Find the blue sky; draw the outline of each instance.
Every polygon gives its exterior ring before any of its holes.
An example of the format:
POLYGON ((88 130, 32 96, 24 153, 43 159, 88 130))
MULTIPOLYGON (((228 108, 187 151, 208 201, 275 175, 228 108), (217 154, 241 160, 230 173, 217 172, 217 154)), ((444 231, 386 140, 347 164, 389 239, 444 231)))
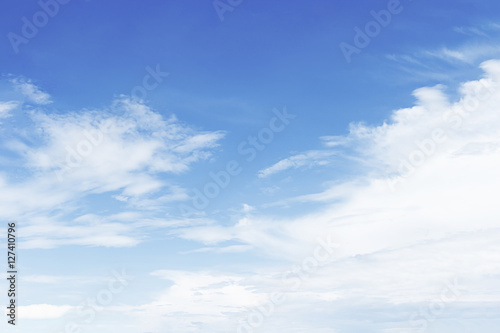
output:
POLYGON ((498 192, 500 79, 498 2, 492 1, 252 1, 227 0, 213 1, 29 1, 3 3, 0 15, 0 214, 3 221, 18 221, 19 316, 16 328, 2 321, 5 330, 24 332, 279 332, 283 331, 328 333, 497 332, 500 324, 496 311, 500 302, 498 284, 498 192), (345 44, 358 51, 346 56, 345 44))

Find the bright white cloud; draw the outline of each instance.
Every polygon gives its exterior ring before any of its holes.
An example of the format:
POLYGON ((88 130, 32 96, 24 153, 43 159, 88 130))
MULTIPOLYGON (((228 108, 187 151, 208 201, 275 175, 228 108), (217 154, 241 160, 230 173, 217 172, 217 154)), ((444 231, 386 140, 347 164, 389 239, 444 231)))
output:
POLYGON ((263 302, 266 298, 265 293, 255 293, 250 283, 241 276, 210 272, 197 272, 160 270, 152 273, 153 276, 170 281, 172 285, 163 292, 151 303, 137 307, 129 308, 128 312, 135 316, 142 322, 145 329, 156 331, 162 331, 166 329, 177 331, 197 331, 201 326, 210 325, 223 325, 227 330, 232 327, 227 322, 227 316, 233 316, 248 307, 255 306, 263 302))
MULTIPOLYGON (((486 72, 484 79, 464 83, 460 89, 461 97, 457 102, 450 102, 444 94, 442 86, 418 89, 415 93, 417 100, 416 106, 395 111, 390 122, 374 127, 361 124, 352 124, 348 140, 350 149, 356 153, 368 173, 356 181, 331 187, 321 195, 302 196, 301 200, 334 200, 338 202, 322 211, 299 217, 285 220, 250 217, 232 227, 211 226, 182 230, 181 236, 191 239, 198 239, 205 243, 214 243, 236 239, 275 254, 286 252, 287 244, 297 245, 315 238, 311 234, 320 235, 323 231, 333 229, 340 238, 345 239, 344 251, 349 255, 368 253, 388 248, 407 246, 426 239, 438 239, 450 234, 497 227, 494 217, 500 214, 494 202, 499 187, 496 167, 500 161, 500 118, 497 113, 500 105, 500 61, 488 61, 481 66, 486 72), (277 251, 278 244, 283 244, 282 251, 277 251)), ((278 164, 276 171, 291 166, 287 161, 282 167, 278 164)))
POLYGON ((19 306, 19 317, 22 321, 22 319, 50 319, 59 318, 63 316, 76 307, 67 305, 63 305, 59 306, 47 304, 33 304, 35 305, 19 306))
MULTIPOLYGON (((285 307, 288 317, 310 313, 308 309, 349 307, 354 300, 368 312, 375 307, 405 307, 416 310, 439 298, 448 281, 457 278, 464 290, 454 306, 453 318, 460 318, 470 302, 500 302, 498 286, 493 286, 490 276, 499 276, 498 253, 498 237, 500 209, 496 202, 500 194, 500 179, 498 175, 500 163, 500 61, 489 61, 482 64, 485 74, 482 79, 464 83, 459 90, 460 96, 453 102, 445 95, 443 85, 415 90, 416 106, 395 111, 389 121, 379 126, 352 124, 347 140, 340 140, 348 145, 346 152, 354 155, 364 173, 348 183, 335 184, 323 192, 290 199, 296 205, 308 201, 327 203, 321 209, 291 218, 271 218, 255 214, 241 219, 232 226, 210 225, 177 230, 180 237, 213 245, 234 241, 252 248, 267 257, 281 258, 299 264, 313 253, 319 238, 329 235, 340 246, 335 249, 333 262, 319 270, 302 284, 304 291, 292 295, 292 303, 285 307), (315 291, 332 295, 327 301, 314 296, 315 291)), ((401 311, 409 315, 389 320, 387 331, 402 331, 416 329, 409 319, 410 312, 401 311)), ((337 310, 328 315, 344 320, 337 310)), ((258 285, 270 285, 270 281, 258 285)))
MULTIPOLYGON (((450 100, 442 85, 417 89, 414 93, 416 105, 393 112, 390 120, 379 126, 352 124, 346 137, 322 137, 327 148, 295 155, 261 171, 263 176, 329 161, 332 146, 357 164, 360 176, 346 183, 336 183, 323 192, 291 198, 281 204, 323 203, 322 208, 292 217, 272 217, 259 214, 259 206, 246 201, 242 217, 232 225, 223 225, 214 221, 171 221, 145 217, 143 212, 127 212, 117 216, 84 215, 68 223, 59 219, 37 221, 22 231, 31 241, 52 246, 67 244, 127 246, 139 240, 132 233, 141 228, 152 228, 156 225, 178 227, 169 234, 207 245, 184 254, 216 253, 222 256, 242 252, 255 251, 264 258, 281 259, 299 269, 314 252, 319 240, 329 236, 337 245, 331 262, 300 279, 300 288, 289 291, 289 300, 278 308, 259 330, 263 332, 276 332, 293 318, 298 331, 333 332, 328 327, 309 320, 319 314, 350 327, 353 320, 372 320, 374 311, 378 314, 391 309, 392 318, 385 317, 382 330, 389 332, 405 332, 417 329, 409 317, 413 312, 439 298, 447 284, 456 278, 462 291, 453 304, 447 304, 446 320, 457 320, 466 313, 471 318, 480 318, 485 314, 467 311, 471 304, 499 304, 500 291, 494 277, 500 275, 498 216, 500 149, 500 61, 489 61, 482 64, 485 74, 483 78, 461 84, 457 100, 450 100), (97 225, 103 238, 92 232, 97 225)), ((83 138, 81 130, 96 130, 105 120, 110 120, 109 134, 95 150, 102 159, 90 154, 71 172, 63 183, 76 187, 77 192, 102 193, 117 191, 120 202, 142 202, 144 206, 155 207, 155 199, 169 201, 184 198, 185 192, 155 176, 162 172, 183 172, 192 162, 205 158, 222 134, 196 133, 179 125, 175 119, 163 120, 145 106, 119 101, 131 109, 118 119, 108 114, 103 117, 49 118, 45 115, 38 116, 47 133, 46 139, 36 150, 20 140, 11 144, 12 149, 23 155, 29 166, 41 172, 57 170, 53 157, 64 163, 65 146, 61 145, 62 137, 75 146, 83 138), (129 142, 136 156, 127 161, 121 147, 129 142), (150 199, 146 193, 168 187, 170 192, 150 199), (116 166, 105 158, 112 153, 124 164, 116 166), (99 155, 99 150, 107 145, 114 147, 99 155)), ((229 273, 159 270, 152 275, 168 281, 163 289, 152 301, 139 305, 120 305, 111 309, 127 317, 132 316, 148 331, 235 331, 241 321, 258 306, 264 304, 272 292, 289 289, 298 276, 294 272, 284 281, 281 276, 289 268, 281 266, 248 268, 253 273, 229 273)), ((10 186, 9 179, 3 176, 1 185, 11 191, 1 193, 7 210, 16 205, 12 198, 19 199, 30 188, 38 199, 24 204, 40 208, 67 201, 66 197, 75 191, 60 184, 60 193, 51 189, 44 198, 41 194, 58 182, 33 182, 27 188, 10 186)))

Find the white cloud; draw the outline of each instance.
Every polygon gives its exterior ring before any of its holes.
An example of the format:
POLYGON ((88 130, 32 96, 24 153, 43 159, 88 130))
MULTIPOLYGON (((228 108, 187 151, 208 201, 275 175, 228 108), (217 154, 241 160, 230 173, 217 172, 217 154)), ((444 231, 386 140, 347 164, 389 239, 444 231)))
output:
POLYGON ((298 154, 282 160, 267 168, 263 169, 258 172, 258 175, 261 179, 269 176, 291 168, 295 169, 306 166, 310 167, 330 164, 332 158, 335 154, 335 152, 327 151, 309 151, 304 153, 298 154))
POLYGON ((21 92, 23 96, 24 96, 31 102, 40 105, 52 104, 51 97, 48 93, 44 92, 36 85, 29 79, 17 78, 11 79, 11 81, 15 88, 21 92))
MULTIPOLYGON (((154 299, 139 305, 116 305, 106 308, 107 313, 119 314, 145 331, 207 332, 234 331, 260 306, 264 306, 273 292, 287 292, 288 300, 276 307, 257 329, 262 332, 276 332, 290 325, 290 317, 298 331, 333 332, 332 325, 341 332, 343 325, 352 329, 352 321, 367 322, 373 330, 391 332, 411 331, 416 329, 409 316, 439 298, 450 282, 458 281, 461 292, 454 302, 446 305, 446 315, 439 320, 458 320, 465 315, 474 320, 493 313, 492 309, 500 303, 500 292, 495 277, 500 275, 498 205, 500 182, 498 175, 500 160, 500 62, 492 61, 482 64, 487 74, 482 79, 465 83, 460 87, 458 100, 452 101, 447 97, 443 86, 417 89, 414 93, 416 106, 396 110, 389 121, 379 126, 352 124, 347 138, 324 138, 327 154, 333 146, 355 156, 350 161, 359 161, 359 177, 347 183, 335 184, 323 192, 291 198, 295 205, 308 201, 325 203, 321 208, 290 218, 263 216, 255 204, 251 213, 228 226, 211 221, 188 222, 144 219, 143 212, 128 212, 104 217, 88 214, 72 220, 70 225, 57 219, 37 221, 22 231, 26 238, 43 242, 100 245, 127 237, 126 241, 137 241, 134 231, 159 225, 178 226, 170 234, 209 245, 190 252, 193 256, 205 252, 224 255, 231 253, 257 251, 262 260, 269 259, 268 264, 247 262, 234 273, 206 271, 157 270, 152 275, 166 281, 164 286, 157 286, 154 299), (304 262, 310 265, 319 241, 329 236, 340 245, 333 250, 331 262, 307 274, 303 272, 304 262), (424 159, 410 174, 402 167, 402 163, 420 150, 424 159), (441 130, 443 140, 429 144, 435 130, 441 130), (99 239, 93 230, 97 230, 107 239, 99 239), (470 307, 481 308, 484 312, 470 311, 470 307), (328 318, 333 324, 315 318, 328 318)), ((163 125, 140 120, 126 123, 132 134, 137 126, 162 132, 163 125)), ((147 158, 127 164, 126 171, 147 170, 153 154, 147 154, 147 158)), ((130 193, 118 195, 133 199, 141 190, 124 181, 121 188, 131 188, 130 193)), ((289 163, 271 172, 306 166, 298 159, 296 164, 289 163)), ((49 316, 62 316, 67 308, 48 308, 49 316)), ((182 142, 182 130, 175 126, 174 136, 182 142)), ((154 141, 151 137, 140 136, 142 144, 154 141)), ((32 317, 40 316, 42 307, 33 311, 32 317)), ((39 161, 38 168, 44 170, 50 166, 39 161)), ((173 197, 185 193, 171 188, 173 197)), ((141 117, 153 119, 143 108, 141 117)), ((312 156, 322 156, 318 150, 312 156)), ((119 173, 123 165, 114 170, 119 173)))
MULTIPOLYGON (((476 232, 482 238, 498 229, 499 206, 494 202, 499 195, 500 181, 498 174, 500 162, 500 92, 500 61, 487 61, 480 66, 487 72, 482 79, 465 83, 459 88, 460 97, 455 101, 449 101, 442 86, 418 89, 414 94, 417 99, 416 106, 396 110, 389 121, 377 127, 354 123, 346 140, 349 144, 348 153, 354 154, 359 163, 360 177, 349 182, 333 185, 324 192, 292 199, 296 202, 313 201, 327 203, 322 209, 293 218, 274 218, 250 215, 231 226, 208 226, 187 228, 177 231, 180 237, 208 244, 217 244, 232 240, 248 245, 267 256, 296 260, 308 253, 317 238, 330 232, 339 243, 338 260, 359 255, 374 255, 383 251, 398 251, 430 242, 446 242, 449 238, 476 232), (407 172, 407 163, 414 163, 412 172, 407 172), (441 134, 436 142, 436 130, 441 134)), ((479 241, 468 249, 470 255, 493 255, 492 249, 482 250, 479 241)), ((459 261, 458 253, 450 252, 452 259, 459 261)), ((472 269, 474 263, 468 263, 465 269, 472 269)), ((429 261, 433 254, 431 250, 426 255, 429 261)), ((291 166, 286 163, 283 168, 291 166)))
POLYGON ((328 147, 335 147, 347 144, 348 142, 348 138, 344 136, 322 136, 324 137, 320 137, 320 138, 323 142, 324 145, 328 147))
POLYGON ((243 205, 242 212, 247 213, 248 213, 254 210, 255 208, 256 207, 252 207, 252 206, 245 203, 243 205))
MULTIPOLYGON (((112 310, 142 322, 141 329, 149 331, 204 332, 235 331, 241 321, 258 306, 264 304, 272 292, 289 289, 294 280, 281 280, 289 263, 296 273, 313 254, 319 239, 329 235, 339 246, 334 250, 332 262, 301 278, 300 288, 289 291, 289 300, 275 311, 258 329, 263 332, 277 332, 288 326, 292 317, 296 331, 333 332, 328 323, 315 318, 329 318, 341 332, 342 323, 352 330, 352 322, 369 322, 369 329, 388 332, 414 331, 409 316, 440 296, 447 283, 456 277, 464 291, 454 304, 447 305, 444 321, 460 320, 465 314, 472 319, 493 315, 500 302, 500 291, 495 277, 500 276, 499 239, 500 145, 500 61, 488 61, 481 66, 487 72, 483 78, 461 84, 457 100, 450 100, 443 85, 415 90, 416 105, 394 111, 389 121, 379 126, 352 124, 346 138, 325 137, 328 155, 332 146, 353 158, 359 177, 347 183, 333 184, 325 191, 288 199, 296 205, 305 202, 321 202, 321 208, 292 217, 271 217, 260 214, 258 205, 249 215, 227 226, 211 221, 172 221, 151 217, 146 220, 144 212, 127 212, 105 217, 87 214, 68 221, 59 216, 34 221, 20 233, 32 241, 50 245, 71 244, 103 245, 107 242, 121 246, 137 242, 136 230, 158 226, 177 226, 169 234, 208 245, 192 252, 230 253, 256 251, 262 260, 258 264, 244 261, 239 273, 196 272, 168 270, 155 271, 152 275, 168 281, 153 300, 138 306, 118 305, 112 310), (277 258, 288 264, 276 265, 277 258), (486 312, 471 311, 472 306, 486 312), (269 258, 267 267, 261 262, 269 258), (95 229, 105 238, 98 238, 95 229), (436 141, 436 129, 441 133, 436 141)), ((166 201, 182 198, 185 192, 154 175, 161 172, 181 172, 206 155, 193 152, 213 147, 211 136, 198 133, 205 140, 192 139, 196 132, 179 126, 175 119, 162 120, 142 106, 132 107, 122 120, 108 115, 94 123, 71 114, 71 121, 49 118, 45 140, 36 149, 23 142, 12 144, 13 149, 23 155, 30 166, 43 173, 54 169, 51 158, 42 158, 40 151, 52 157, 59 149, 64 154, 61 138, 66 138, 74 145, 83 137, 77 134, 83 129, 97 129, 100 121, 111 119, 109 142, 103 141, 95 151, 109 144, 113 147, 101 155, 106 160, 108 153, 124 161, 123 165, 101 164, 91 153, 82 163, 90 172, 77 167, 62 184, 45 179, 14 187, 7 177, 1 177, 0 203, 10 212, 21 203, 32 212, 56 205, 75 204, 68 197, 78 198, 77 193, 106 193, 111 190, 127 203, 134 200, 150 199, 147 192, 159 187, 171 191, 154 197, 144 206, 155 207, 155 200, 167 195, 166 201), (120 147, 130 142, 138 155, 128 161, 120 147), (75 119, 81 120, 83 127, 71 127, 75 119), (138 176, 145 188, 131 180, 138 176)), ((271 167, 267 174, 311 165, 295 155, 271 167)), ((322 151, 309 151, 302 155, 321 156, 322 151)), ((60 315, 62 309, 55 309, 53 315, 60 315)))
POLYGON ((208 149, 216 147, 218 141, 225 133, 219 132, 200 133, 180 124, 175 117, 165 119, 145 105, 128 99, 116 101, 111 110, 107 111, 80 113, 68 113, 62 116, 38 114, 33 117, 43 132, 44 146, 29 149, 25 153, 32 167, 54 171, 60 174, 67 181, 76 180, 80 181, 84 178, 92 178, 96 186, 102 186, 106 189, 114 189, 127 186, 128 195, 139 195, 162 186, 149 175, 160 172, 168 172, 179 173, 187 170, 190 164, 210 156, 208 149))
POLYGON ((20 104, 14 101, 10 101, 6 102, 0 101, 0 119, 2 118, 6 118, 11 116, 10 111, 14 110, 14 109, 20 104))
POLYGON ((186 189, 170 182, 169 175, 187 172, 192 164, 210 157, 219 140, 224 136, 223 132, 201 132, 182 124, 173 116, 166 118, 145 105, 123 97, 114 102, 109 109, 66 113, 47 113, 40 109, 31 113, 32 129, 17 132, 4 141, 4 147, 18 156, 17 165, 27 175, 20 180, 7 173, 0 174, 0 217, 8 219, 23 219, 26 236, 24 246, 31 248, 48 248, 71 244, 91 246, 133 246, 142 240, 134 230, 153 218, 158 222, 157 227, 177 225, 178 221, 158 221, 153 212, 160 214, 168 208, 170 202, 188 200, 186 189), (83 221, 66 215, 78 210, 85 213, 87 208, 82 207, 82 199, 92 195, 102 195, 104 200, 115 198, 132 209, 150 210, 138 215, 133 224, 107 217, 100 217, 83 221), (95 229, 96 223, 102 227, 102 233, 95 229))
POLYGON ((475 74, 475 69, 477 65, 489 59, 496 58, 500 50, 500 46, 496 37, 497 33, 498 25, 493 23, 483 25, 478 28, 468 28, 466 27, 454 28, 458 32, 471 35, 475 38, 470 38, 461 43, 438 47, 434 49, 414 49, 405 54, 387 54, 386 58, 391 60, 398 71, 408 73, 405 79, 412 82, 428 82, 431 80, 445 83, 449 82, 453 84, 464 79, 465 75, 475 74), (488 35, 491 31, 491 36, 485 35, 480 36, 483 32, 488 35))
POLYGON ((99 246, 110 247, 125 247, 137 245, 140 241, 141 237, 137 235, 134 236, 134 225, 126 223, 122 220, 91 215, 86 215, 70 221, 71 223, 58 221, 58 219, 52 218, 51 219, 38 217, 29 219, 29 225, 23 228, 22 231, 25 239, 22 243, 23 248, 52 248, 67 245, 99 246))
POLYGON ((467 35, 474 35, 486 37, 488 36, 486 33, 479 28, 475 27, 459 26, 461 27, 454 27, 453 29, 455 32, 467 35))
POLYGON ((228 329, 227 316, 233 316, 248 307, 257 305, 264 301, 267 295, 263 293, 255 293, 252 289, 252 285, 241 276, 210 272, 196 272, 165 270, 158 270, 151 275, 171 281, 172 285, 162 293, 151 303, 136 307, 129 308, 129 313, 136 316, 144 323, 144 330, 163 331, 167 329, 174 331, 196 331, 199 325, 216 325, 221 324, 228 329))
POLYGON ((39 284, 52 284, 61 285, 66 284, 73 287, 77 284, 87 284, 91 283, 95 284, 97 280, 102 279, 94 276, 90 277, 72 276, 43 275, 26 275, 21 277, 22 281, 39 284))
POLYGON ((244 252, 248 251, 252 249, 252 247, 247 245, 230 245, 232 246, 218 247, 207 247, 196 249, 194 250, 181 252, 181 254, 200 253, 208 252, 221 253, 233 253, 244 252))
MULTIPOLYGON (((152 302, 139 306, 122 308, 122 311, 143 321, 149 330, 156 331, 168 328, 176 331, 197 332, 210 330, 234 331, 253 314, 266 313, 258 330, 264 332, 275 332, 278 327, 288 327, 292 317, 296 324, 311 329, 322 324, 309 320, 318 316, 327 316, 336 322, 336 329, 341 323, 369 318, 374 312, 392 310, 393 317, 384 321, 388 328, 410 330, 416 327, 408 320, 412 312, 419 313, 420 309, 441 298, 444 292, 451 301, 445 304, 448 318, 457 319, 474 303, 500 304, 499 290, 494 278, 500 271, 498 245, 499 229, 456 235, 417 243, 413 245, 374 251, 361 255, 345 255, 343 247, 354 238, 346 238, 344 244, 335 250, 332 261, 318 267, 310 266, 315 251, 307 251, 293 258, 293 264, 254 267, 250 264, 246 266, 245 273, 234 274, 203 271, 196 272, 163 270, 154 272, 153 275, 171 281, 171 285, 152 302), (283 302, 270 305, 270 299, 277 294, 287 295, 283 302), (355 314, 354 318, 345 318, 353 310, 355 314), (306 260, 311 268, 304 270, 306 260)), ((467 312, 471 318, 480 318, 484 314, 467 312)), ((373 239, 366 238, 356 243, 356 247, 373 239)), ((400 237, 399 230, 391 233, 393 238, 400 237)))
POLYGON ((47 304, 33 304, 35 305, 21 306, 19 308, 19 317, 21 320, 26 319, 52 319, 59 318, 63 316, 76 307, 65 305, 61 305, 59 306, 47 304))
POLYGON ((491 23, 487 23, 476 26, 458 26, 453 28, 454 31, 465 35, 473 36, 490 37, 490 32, 495 32, 499 30, 500 29, 500 25, 498 23, 490 22, 491 23))

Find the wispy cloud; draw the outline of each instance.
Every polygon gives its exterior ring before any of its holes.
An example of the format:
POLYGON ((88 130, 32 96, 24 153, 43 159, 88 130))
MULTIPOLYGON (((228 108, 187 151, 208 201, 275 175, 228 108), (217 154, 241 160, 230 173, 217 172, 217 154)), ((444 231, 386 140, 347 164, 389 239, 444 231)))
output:
MULTIPOLYGON (((88 246, 134 246, 142 240, 142 236, 133 231, 145 227, 162 227, 190 223, 175 221, 167 222, 162 217, 154 216, 153 211, 166 213, 169 202, 187 200, 188 196, 185 189, 172 181, 168 176, 187 172, 192 164, 209 158, 224 135, 222 131, 197 131, 182 123, 173 115, 166 118, 146 105, 123 96, 115 100, 109 108, 80 112, 52 113, 40 108, 22 115, 31 119, 33 128, 14 131, 4 139, 2 149, 17 158, 17 168, 26 175, 20 179, 9 173, 0 174, 1 217, 9 219, 23 219, 23 239, 25 248, 49 248, 73 244, 88 246), (132 210, 142 211, 132 223, 124 216, 102 216, 90 215, 81 202, 84 197, 102 195, 104 200, 115 201, 132 210)), ((46 104, 50 99, 27 80, 11 79, 39 104, 46 104)), ((5 115, 21 102, 13 101, 2 105, 5 115)))
POLYGON ((326 165, 332 162, 332 158, 335 154, 335 152, 329 151, 319 151, 309 151, 286 158, 267 168, 263 169, 258 172, 258 176, 261 178, 264 178, 280 172, 284 171, 288 169, 296 169, 302 167, 310 167, 326 165))
POLYGON ((488 22, 490 23, 486 23, 475 26, 457 26, 453 28, 453 32, 454 31, 458 33, 466 35, 471 36, 490 37, 490 34, 496 32, 500 29, 500 25, 498 23, 492 22, 488 22))
POLYGON ((0 101, 0 119, 2 118, 6 118, 11 116, 10 112, 18 107, 19 103, 14 101, 12 101, 4 102, 0 101))
POLYGON ((484 36, 484 37, 488 36, 486 32, 485 32, 479 28, 475 27, 467 27, 462 26, 458 27, 454 27, 453 30, 458 33, 471 36, 471 35, 484 36))
POLYGON ((19 78, 12 78, 11 81, 15 89, 21 92, 23 96, 27 98, 31 102, 40 105, 52 104, 51 97, 48 93, 43 91, 29 79, 19 78))
POLYGON ((424 80, 427 82, 431 79, 436 81, 445 82, 454 82, 458 79, 462 79, 459 74, 464 72, 469 73, 482 62, 496 57, 500 50, 497 36, 498 24, 491 23, 475 27, 455 27, 454 31, 470 36, 457 43, 436 47, 432 49, 411 49, 408 53, 390 54, 386 55, 386 58, 392 60, 397 67, 399 71, 405 71, 411 74, 408 79, 415 80, 424 80))

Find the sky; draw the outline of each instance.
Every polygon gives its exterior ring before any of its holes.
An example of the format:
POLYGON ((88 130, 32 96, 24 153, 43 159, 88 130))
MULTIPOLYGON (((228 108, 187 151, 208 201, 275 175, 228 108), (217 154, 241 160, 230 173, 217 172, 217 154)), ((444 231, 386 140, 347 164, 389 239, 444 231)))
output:
MULTIPOLYGON (((500 3, 492 0, 269 1, 221 0, 121 1, 113 0, 26 0, 2 2, 0 15, 0 215, 4 236, 1 243, 7 253, 8 222, 16 224, 16 325, 9 324, 6 315, 0 325, 6 332, 181 333, 201 332, 428 333, 498 332, 500 321, 499 175, 500 155, 500 3)), ((6 260, 1 305, 9 306, 6 260)))

